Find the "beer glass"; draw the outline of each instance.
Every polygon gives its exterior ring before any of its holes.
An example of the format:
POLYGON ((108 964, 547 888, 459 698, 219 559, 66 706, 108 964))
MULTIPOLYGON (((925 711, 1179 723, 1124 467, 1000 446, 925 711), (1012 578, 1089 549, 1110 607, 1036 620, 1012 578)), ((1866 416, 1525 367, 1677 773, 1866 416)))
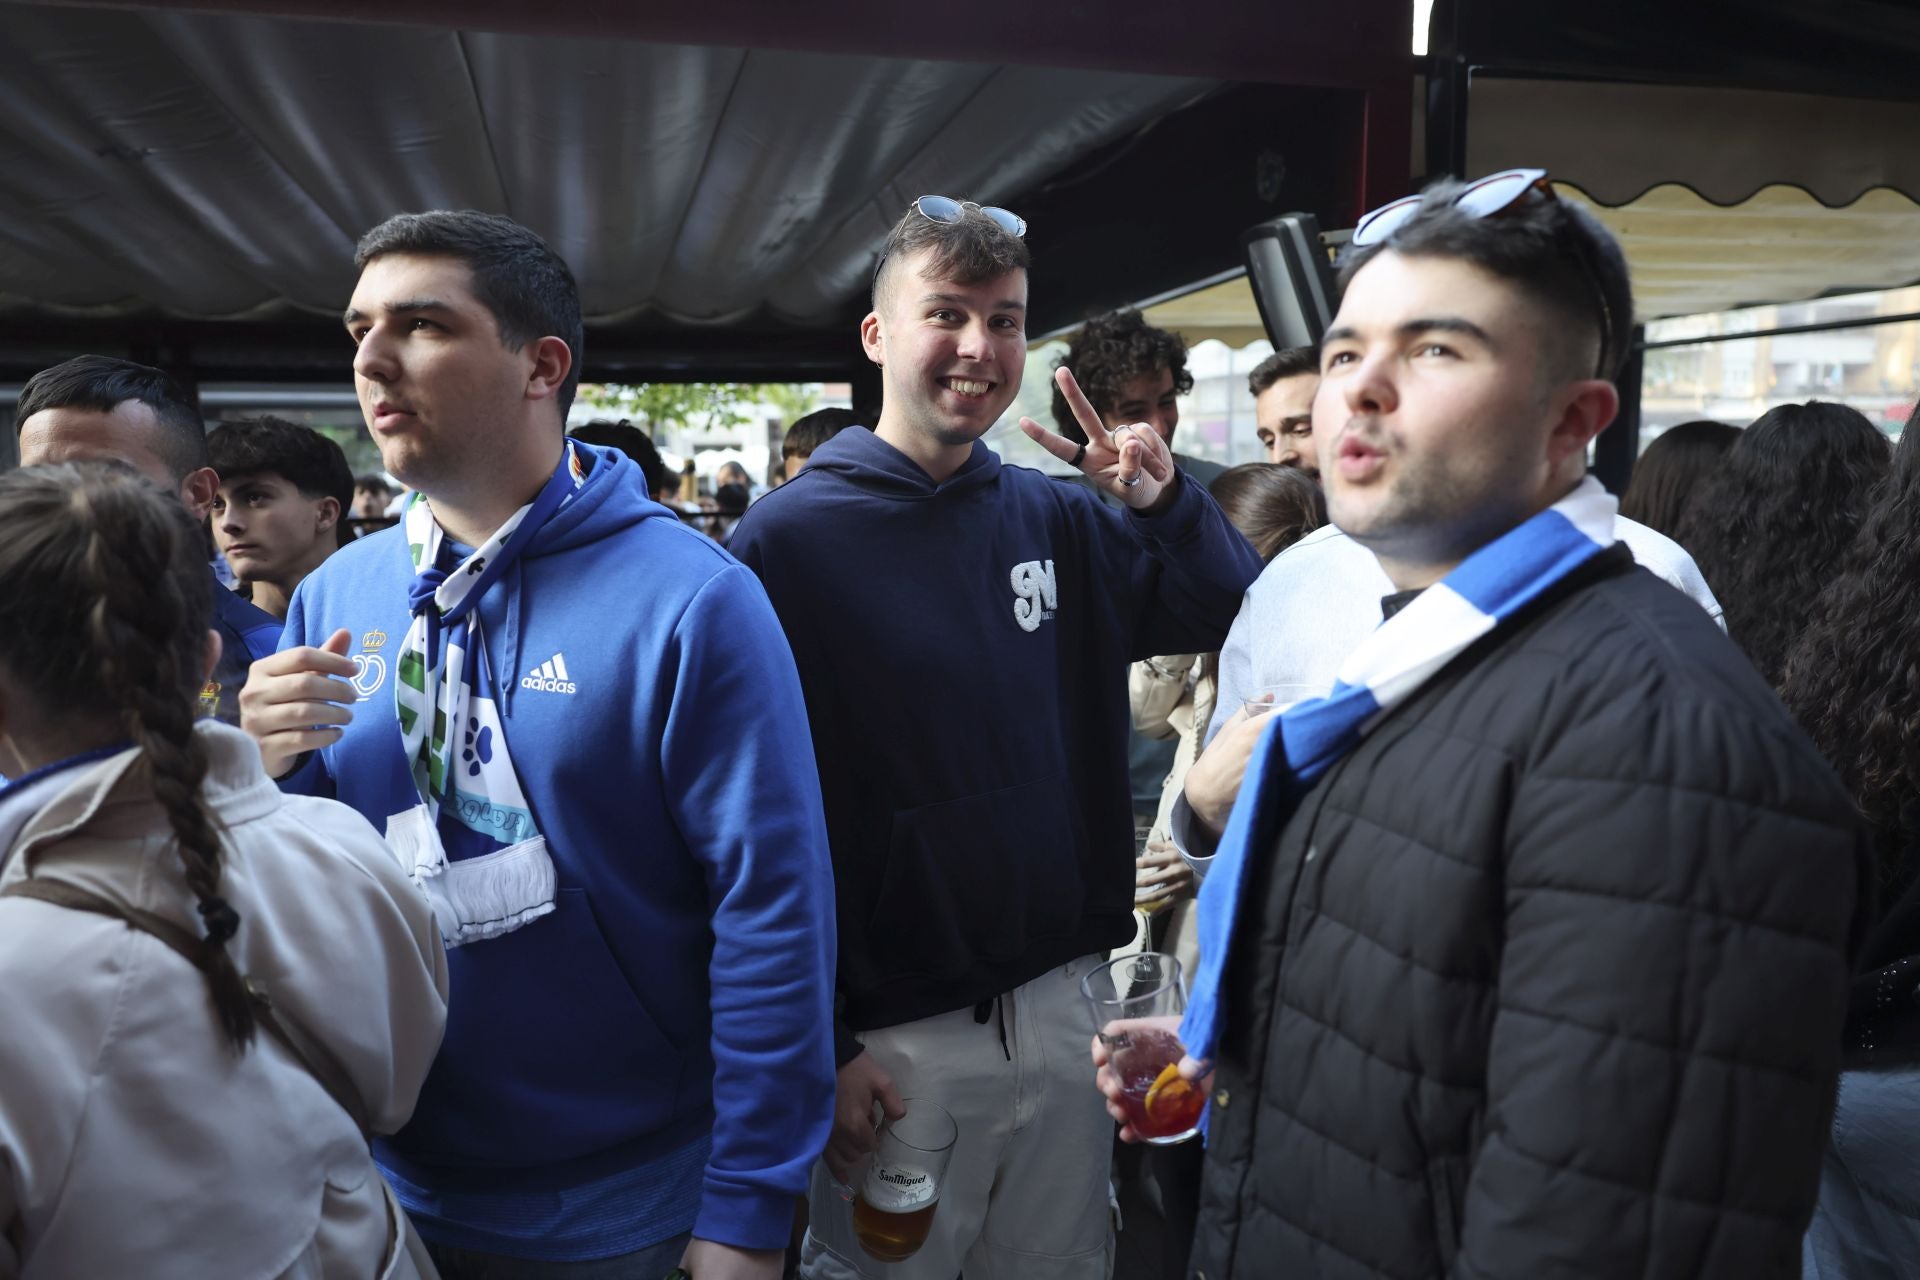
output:
POLYGON ((876 1147, 854 1199, 852 1215, 856 1237, 863 1250, 876 1259, 888 1263, 900 1262, 914 1255, 927 1240, 958 1129, 950 1113, 927 1099, 905 1098, 905 1116, 881 1126, 876 1147))
POLYGON ((1283 710, 1305 699, 1327 696, 1329 689, 1325 687, 1300 683, 1287 683, 1256 688, 1243 703, 1248 719, 1273 711, 1283 710))
POLYGON ((1196 1134, 1206 1099, 1197 1082, 1181 1078, 1176 1067, 1186 1053, 1176 1034, 1185 1001, 1180 962, 1165 953, 1145 952, 1113 960, 1088 973, 1081 985, 1092 1012, 1094 1029, 1110 1054, 1111 1066, 1123 1084, 1121 1104, 1135 1133, 1151 1144, 1168 1145, 1188 1140, 1196 1134))

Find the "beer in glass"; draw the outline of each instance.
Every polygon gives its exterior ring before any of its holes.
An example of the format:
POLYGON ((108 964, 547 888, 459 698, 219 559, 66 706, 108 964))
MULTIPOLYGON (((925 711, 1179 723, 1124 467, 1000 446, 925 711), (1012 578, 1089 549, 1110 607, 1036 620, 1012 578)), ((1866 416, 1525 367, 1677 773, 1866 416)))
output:
POLYGON ((958 1132, 951 1115, 930 1100, 903 1098, 906 1115, 882 1125, 875 1150, 853 1201, 853 1226, 861 1248, 877 1260, 893 1263, 912 1257, 925 1242, 936 1212, 941 1186, 958 1132))

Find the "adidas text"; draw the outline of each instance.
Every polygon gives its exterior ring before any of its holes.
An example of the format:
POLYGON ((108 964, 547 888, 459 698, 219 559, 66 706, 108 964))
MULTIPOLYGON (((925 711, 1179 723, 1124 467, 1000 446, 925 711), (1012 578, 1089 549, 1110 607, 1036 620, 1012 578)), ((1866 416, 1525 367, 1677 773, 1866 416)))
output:
POLYGON ((577 687, 570 677, 563 655, 556 653, 552 658, 541 664, 523 678, 520 683, 521 687, 529 690, 563 694, 575 694, 577 687))

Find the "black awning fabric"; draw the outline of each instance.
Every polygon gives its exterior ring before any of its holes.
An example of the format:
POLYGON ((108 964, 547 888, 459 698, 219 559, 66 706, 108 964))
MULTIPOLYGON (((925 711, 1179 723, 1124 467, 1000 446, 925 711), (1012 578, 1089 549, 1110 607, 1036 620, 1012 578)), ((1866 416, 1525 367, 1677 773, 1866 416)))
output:
POLYGON ((879 239, 913 197, 928 191, 1003 200, 1218 86, 1214 80, 1109 71, 483 33, 289 18, 0 4, 0 304, 0 310, 77 318, 143 314, 220 318, 336 313, 350 290, 354 239, 394 211, 470 206, 507 213, 543 234, 574 266, 592 320, 723 327, 749 317, 806 327, 834 317, 864 288, 879 239))

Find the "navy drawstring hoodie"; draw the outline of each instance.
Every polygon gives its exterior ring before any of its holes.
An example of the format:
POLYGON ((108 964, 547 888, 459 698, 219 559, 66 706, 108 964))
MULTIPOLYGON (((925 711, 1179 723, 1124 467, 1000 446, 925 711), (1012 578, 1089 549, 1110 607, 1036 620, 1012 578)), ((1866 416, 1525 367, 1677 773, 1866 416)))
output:
POLYGON ((793 648, 807 702, 835 869, 839 936, 837 1059, 843 1063, 860 1051, 852 1032, 890 1026, 986 1002, 1069 960, 1123 943, 1132 932, 1134 834, 1127 766, 1127 664, 1150 655, 1217 650, 1262 562, 1202 488, 1183 476, 1168 509, 1154 517, 1106 508, 1088 488, 1003 463, 984 443, 942 484, 866 428, 835 435, 796 478, 751 507, 729 548, 762 578, 793 648))

